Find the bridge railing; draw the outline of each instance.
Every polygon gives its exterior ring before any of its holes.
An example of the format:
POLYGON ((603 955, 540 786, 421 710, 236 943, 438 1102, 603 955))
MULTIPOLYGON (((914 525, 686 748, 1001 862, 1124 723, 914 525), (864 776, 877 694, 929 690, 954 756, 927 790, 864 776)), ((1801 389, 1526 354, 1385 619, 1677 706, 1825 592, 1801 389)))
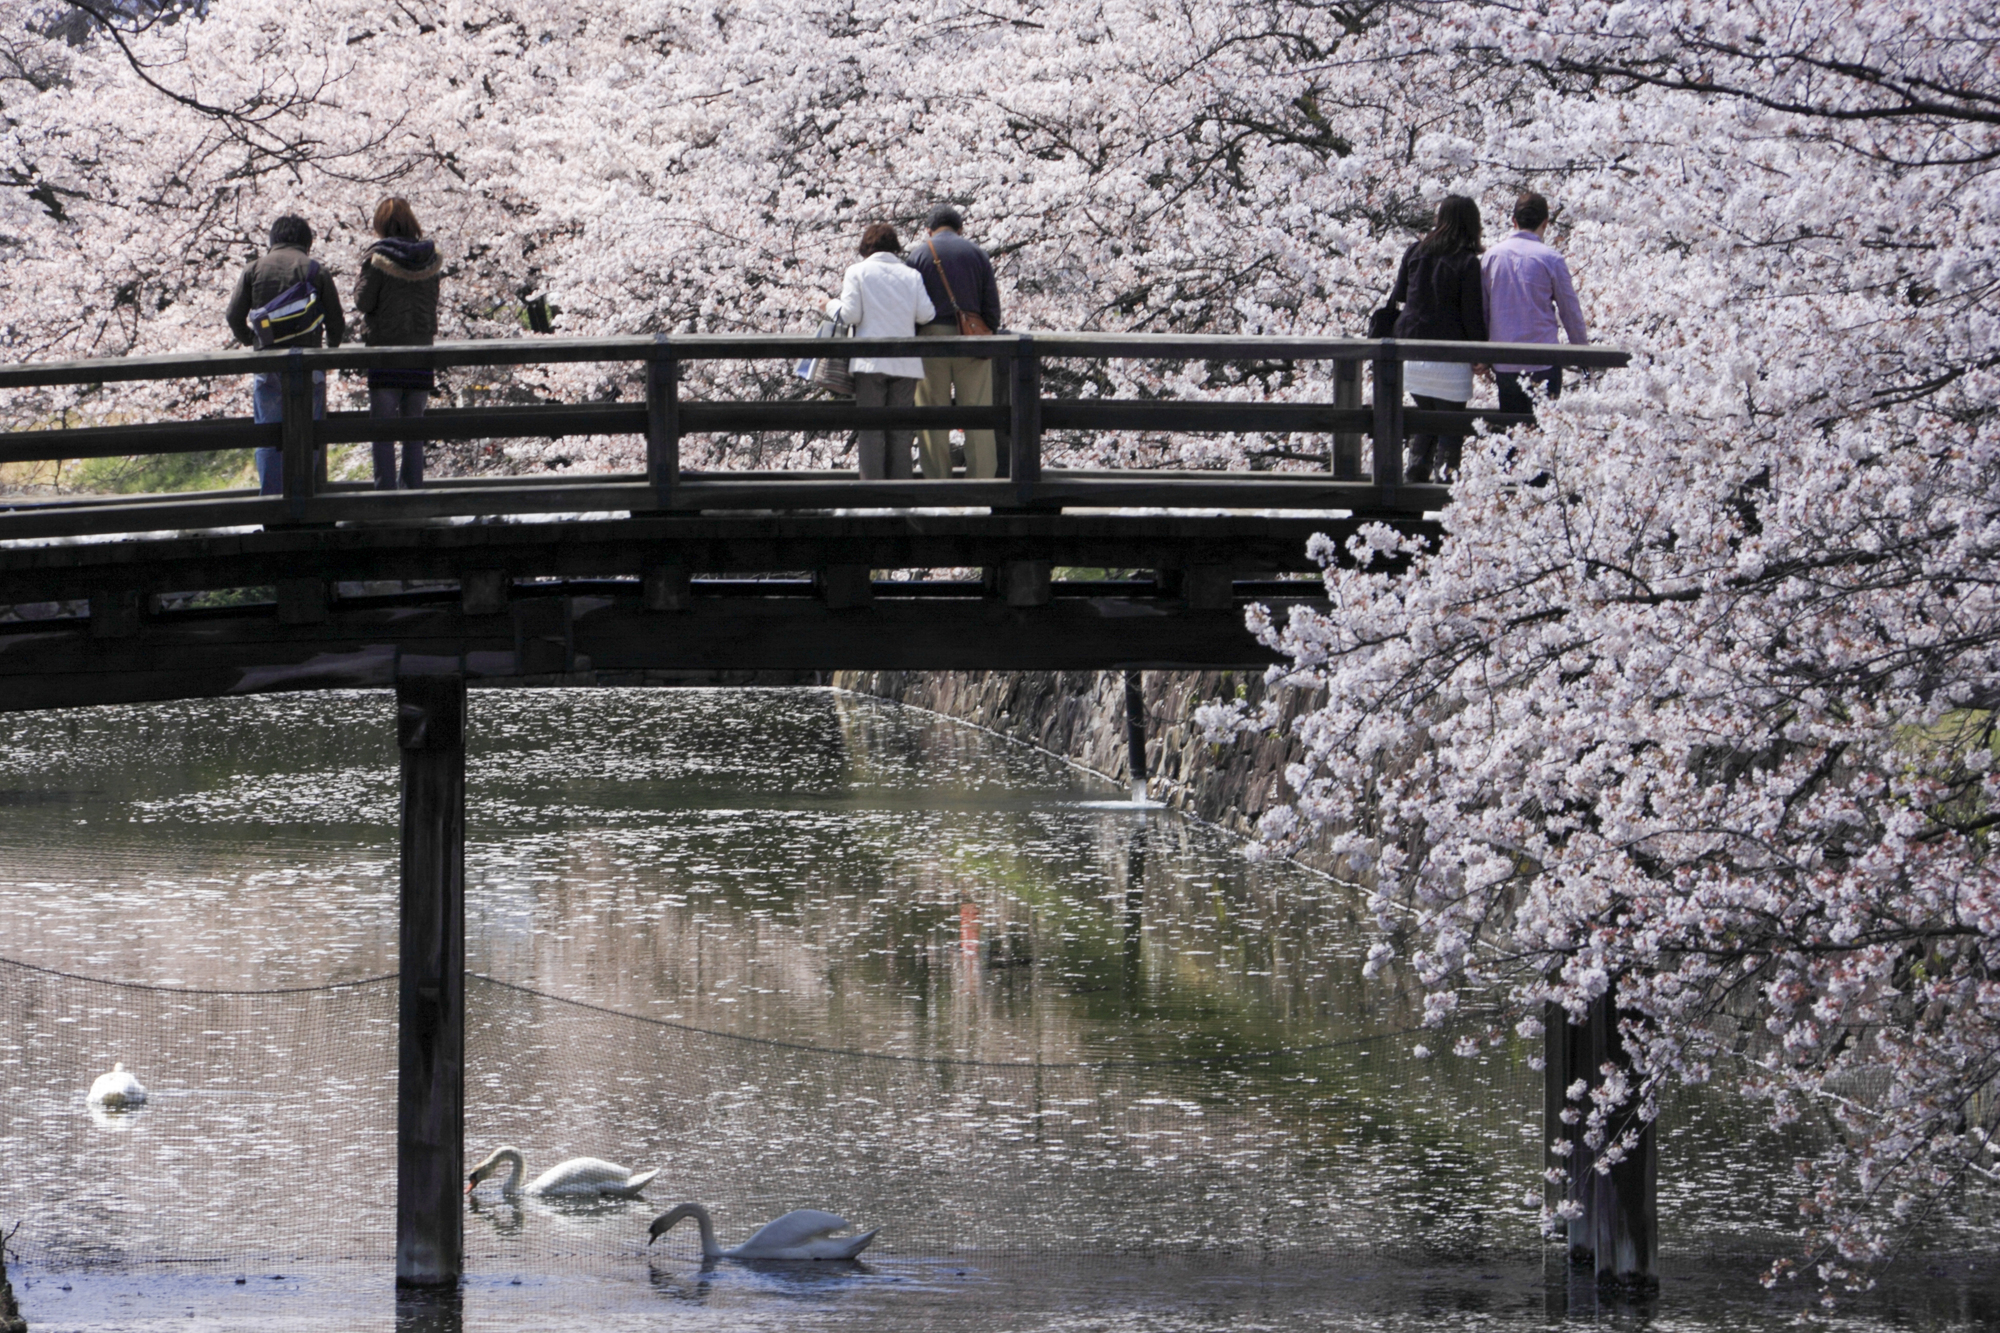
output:
POLYGON ((957 505, 1029 510, 1084 506, 1159 506, 1346 509, 1389 515, 1438 507, 1444 487, 1402 483, 1405 433, 1471 433, 1475 421, 1500 430, 1532 418, 1490 411, 1436 412, 1404 407, 1401 368, 1406 361, 1618 367, 1631 355, 1612 347, 1243 336, 1019 333, 953 340, 950 355, 994 358, 998 404, 990 407, 860 407, 845 401, 742 401, 682 396, 683 366, 704 360, 791 360, 835 351, 846 356, 938 356, 935 339, 850 338, 836 343, 789 335, 718 335, 476 341, 421 347, 355 347, 183 354, 0 365, 0 390, 277 373, 286 407, 282 424, 234 418, 11 432, 0 436, 0 464, 277 447, 283 458, 283 494, 218 493, 0 502, 0 540, 193 528, 567 512, 677 513, 721 509, 802 509, 957 505), (853 471, 697 471, 681 466, 681 440, 704 434, 856 430, 861 428, 993 429, 1001 439, 1009 475, 999 480, 861 480, 853 471), (415 419, 376 419, 360 412, 310 413, 313 372, 621 362, 645 366, 645 400, 439 409, 415 419), (645 472, 573 476, 439 479, 416 491, 382 492, 324 480, 315 464, 328 445, 383 440, 464 440, 636 435, 646 442, 645 472), (1332 401, 1231 402, 1046 397, 1042 369, 1050 359, 1334 363, 1332 401), (1056 430, 1333 435, 1324 472, 1268 472, 1066 469, 1043 467, 1043 433, 1056 430), (1360 369, 1373 366, 1374 401, 1363 404, 1360 369))

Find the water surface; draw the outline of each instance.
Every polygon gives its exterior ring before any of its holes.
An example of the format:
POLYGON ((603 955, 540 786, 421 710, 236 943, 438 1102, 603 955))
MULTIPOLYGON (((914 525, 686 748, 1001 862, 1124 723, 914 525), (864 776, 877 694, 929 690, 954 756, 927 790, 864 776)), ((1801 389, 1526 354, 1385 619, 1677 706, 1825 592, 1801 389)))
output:
MULTIPOLYGON (((1017 1313, 1013 1327, 1380 1327, 1450 1306, 1471 1326, 1541 1323, 1574 1305, 1566 1282, 1546 1283, 1529 1191, 1539 1164, 1539 1081, 1514 1043, 1423 1061, 1406 983, 1359 978, 1369 939, 1350 891, 1292 866, 1250 865, 1230 838, 1174 815, 1117 808, 1114 785, 1027 748, 918 711, 821 690, 475 692, 468 756, 468 1152, 510 1141, 538 1168, 578 1152, 663 1170, 647 1201, 584 1207, 479 1194, 467 1210, 468 1322, 518 1322, 524 1310, 587 1309, 593 1327, 669 1316, 690 1326, 861 1322, 933 1327, 968 1304, 1017 1313), (883 1232, 866 1271, 792 1279, 700 1269, 688 1234, 645 1246, 649 1216, 683 1197, 709 1202, 727 1239, 792 1206, 828 1207, 883 1232)), ((21 1218, 38 1328, 132 1323, 150 1298, 175 1317, 363 1326, 395 1318, 381 1275, 392 1238, 395 921, 395 757, 389 696, 359 692, 89 710, 0 719, 0 958, 0 1019, 0 1216, 21 1218), (137 1069, 155 1097, 136 1115, 89 1114, 82 1089, 116 1058, 137 1069)), ((1794 1203, 1780 1169, 1810 1143, 1771 1135, 1750 1110, 1715 1091, 1682 1097, 1668 1112, 1661 1151, 1663 1227, 1686 1327, 1728 1327, 1778 1309, 1747 1276, 1783 1247, 1794 1203)), ((1951 1261, 1913 1306, 1873 1306, 1869 1321, 1950 1326, 1985 1279, 1951 1261)))

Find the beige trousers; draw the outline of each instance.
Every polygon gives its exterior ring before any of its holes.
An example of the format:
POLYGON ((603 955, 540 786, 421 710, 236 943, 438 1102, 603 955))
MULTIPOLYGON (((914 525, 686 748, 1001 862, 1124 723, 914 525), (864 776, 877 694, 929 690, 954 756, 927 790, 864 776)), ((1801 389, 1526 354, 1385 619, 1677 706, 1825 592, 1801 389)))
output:
MULTIPOLYGON (((992 361, 984 358, 947 357, 924 359, 925 377, 916 387, 917 406, 992 406, 992 361)), ((995 432, 988 430, 965 431, 966 475, 970 478, 994 479, 998 472, 995 432)), ((952 475, 950 464, 950 432, 946 430, 923 430, 919 439, 923 473, 925 479, 949 479, 952 475)), ((958 337, 956 323, 933 323, 920 326, 917 331, 920 337, 958 337)))

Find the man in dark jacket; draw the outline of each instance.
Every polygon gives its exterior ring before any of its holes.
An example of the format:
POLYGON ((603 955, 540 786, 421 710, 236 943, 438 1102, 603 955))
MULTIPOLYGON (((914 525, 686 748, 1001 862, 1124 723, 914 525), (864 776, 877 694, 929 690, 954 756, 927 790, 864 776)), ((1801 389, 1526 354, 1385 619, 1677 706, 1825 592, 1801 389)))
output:
MULTIPOLYGON (((919 337, 960 337, 959 312, 974 314, 993 332, 1001 328, 1000 302, 991 262, 985 252, 962 236, 963 218, 955 208, 944 204, 932 209, 926 223, 930 233, 923 244, 914 247, 907 262, 921 273, 938 321, 917 328, 919 337)), ((992 361, 976 357, 925 358, 925 376, 916 389, 917 405, 990 406, 993 402, 992 361)), ((990 429, 965 431, 966 474, 972 478, 994 478, 999 474, 995 435, 990 429)), ((951 478, 949 430, 922 431, 920 451, 925 479, 951 478)))
MULTIPOLYGON (((255 347, 256 340, 249 323, 250 311, 264 306, 308 275, 313 234, 306 220, 288 214, 275 220, 270 230, 270 250, 243 270, 227 309, 228 324, 238 341, 255 347)), ((287 347, 339 346, 345 339, 345 326, 339 294, 327 269, 318 267, 315 285, 322 324, 287 343, 287 347)), ((253 414, 258 423, 277 423, 283 419, 282 378, 277 372, 253 375, 253 414)), ((282 489, 281 450, 261 447, 256 452, 256 467, 262 494, 279 494, 282 489)), ((312 374, 313 417, 324 419, 326 390, 323 370, 312 374)))

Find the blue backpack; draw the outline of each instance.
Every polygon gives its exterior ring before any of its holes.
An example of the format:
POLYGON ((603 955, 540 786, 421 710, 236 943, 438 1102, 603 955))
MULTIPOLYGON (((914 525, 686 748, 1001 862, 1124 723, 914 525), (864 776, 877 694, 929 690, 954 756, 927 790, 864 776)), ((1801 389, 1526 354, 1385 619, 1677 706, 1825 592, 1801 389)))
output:
POLYGON ((249 312, 248 320, 259 349, 269 349, 285 345, 311 334, 323 325, 323 316, 317 292, 318 262, 311 260, 305 278, 283 290, 265 305, 254 308, 249 312))

